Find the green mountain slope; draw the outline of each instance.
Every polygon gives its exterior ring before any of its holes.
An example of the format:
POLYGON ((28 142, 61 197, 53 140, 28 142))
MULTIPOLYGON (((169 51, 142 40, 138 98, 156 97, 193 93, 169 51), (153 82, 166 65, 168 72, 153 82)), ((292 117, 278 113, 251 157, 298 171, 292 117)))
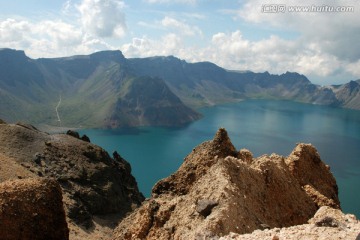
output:
POLYGON ((126 60, 120 51, 108 51, 96 53, 86 56, 78 56, 63 58, 32 60, 25 56, 24 52, 7 49, 0 49, 0 63, 5 63, 0 70, 0 116, 8 122, 23 120, 37 124, 45 124, 61 126, 84 127, 110 127, 147 125, 176 126, 198 119, 200 115, 183 104, 179 98, 174 95, 161 79, 135 78, 128 72, 126 60), (136 111, 128 111, 131 104, 127 106, 125 102, 134 103, 144 101, 136 107, 136 111), (143 85, 143 91, 127 92, 136 90, 143 85), (58 110, 60 121, 59 121, 56 110, 58 110))
POLYGON ((10 49, 0 49, 0 117, 9 122, 22 120, 36 124, 43 124, 72 127, 111 127, 156 125, 157 126, 178 126, 198 119, 200 115, 192 109, 251 98, 282 99, 318 104, 360 109, 360 84, 358 80, 339 86, 322 87, 311 83, 306 77, 297 73, 287 73, 279 75, 274 75, 267 73, 256 73, 248 71, 229 71, 209 62, 189 63, 172 56, 166 57, 134 58, 126 59, 120 51, 105 51, 87 55, 47 59, 32 59, 27 57, 24 52, 10 49))

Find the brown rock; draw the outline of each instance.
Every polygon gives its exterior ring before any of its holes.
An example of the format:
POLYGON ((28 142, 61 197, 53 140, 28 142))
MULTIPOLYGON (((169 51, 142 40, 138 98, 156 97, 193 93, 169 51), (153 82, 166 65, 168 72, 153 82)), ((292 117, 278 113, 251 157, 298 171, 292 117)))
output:
POLYGON ((253 156, 251 152, 247 149, 241 149, 239 152, 238 156, 237 157, 245 162, 250 164, 250 162, 251 164, 253 160, 253 156))
POLYGON ((338 188, 335 179, 329 170, 329 168, 324 164, 319 155, 316 149, 310 144, 306 144, 300 143, 296 147, 292 152, 286 159, 285 161, 288 166, 291 173, 298 181, 301 186, 303 186, 309 195, 315 202, 319 207, 324 205, 329 205, 329 200, 334 200, 330 203, 332 207, 340 208, 340 203, 338 197, 338 188), (316 189, 316 192, 309 189, 311 188, 316 189), (315 168, 318 171, 314 171, 315 168), (311 186, 309 187, 304 187, 306 186, 311 186), (328 200, 325 200, 326 197, 328 200))
POLYGON ((331 239, 360 239, 360 223, 354 215, 342 213, 340 209, 334 209, 330 207, 324 206, 317 211, 313 218, 309 220, 309 224, 299 225, 281 229, 277 228, 264 231, 256 230, 250 234, 238 235, 240 234, 231 233, 228 235, 220 238, 220 240, 242 240, 265 239, 304 239, 308 240, 331 239))
POLYGON ((243 234, 259 229, 279 227, 286 227, 306 223, 316 212, 320 203, 319 199, 324 196, 322 204, 332 204, 337 202, 336 183, 330 172, 324 166, 314 148, 301 145, 297 147, 291 156, 286 159, 276 154, 266 155, 253 159, 252 155, 248 150, 236 151, 224 129, 219 129, 213 140, 201 144, 197 147, 187 156, 177 172, 159 182, 154 186, 151 197, 148 201, 122 221, 114 232, 114 239, 215 239, 231 232, 243 234), (320 181, 313 176, 322 171, 324 179, 320 181), (306 189, 305 185, 311 186, 314 194, 310 196, 306 189), (217 204, 209 204, 208 199, 217 204), (332 199, 330 192, 336 194, 332 199), (320 187, 320 183, 326 185, 320 187), (200 209, 206 209, 205 213, 200 209), (309 172, 303 174, 305 170, 309 172))
POLYGON ((7 240, 16 239, 45 239, 64 240, 69 239, 69 230, 67 226, 62 200, 62 192, 60 186, 55 180, 49 179, 41 179, 12 180, 0 184, 0 227, 1 239, 7 240))

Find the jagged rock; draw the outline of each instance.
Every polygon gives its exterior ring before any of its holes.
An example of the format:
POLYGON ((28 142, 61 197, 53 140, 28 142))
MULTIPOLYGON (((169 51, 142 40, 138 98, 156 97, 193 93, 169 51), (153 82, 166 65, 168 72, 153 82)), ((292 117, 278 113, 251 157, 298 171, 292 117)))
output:
POLYGON ((55 180, 42 178, 44 179, 35 179, 13 180, 0 183, 0 227, 1 239, 5 240, 20 239, 36 239, 43 240, 51 239, 58 240, 64 240, 69 239, 69 230, 66 221, 62 200, 62 192, 60 186, 55 180))
MULTIPOLYGON (((32 176, 54 177, 59 183, 63 191, 65 210, 69 221, 70 235, 72 228, 81 229, 81 227, 92 228, 97 226, 96 220, 99 214, 103 220, 116 218, 111 222, 116 222, 138 206, 144 199, 143 195, 139 192, 136 181, 131 174, 131 166, 123 159, 116 161, 110 157, 106 151, 95 145, 65 134, 50 135, 37 130, 16 125, 0 124, 0 173, 2 174, 2 166, 10 166, 14 173, 0 176, 1 181, 20 177, 25 178, 32 176)), ((83 238, 92 232, 84 233, 83 238)))
POLYGON ((335 208, 340 208, 340 203, 338 197, 338 189, 335 178, 333 176, 326 165, 322 162, 320 157, 316 149, 310 144, 304 144, 300 143, 296 147, 288 157, 285 161, 292 175, 297 179, 300 184, 319 207, 324 206, 331 206, 335 208), (318 171, 314 171, 315 168, 318 171))
POLYGON ((242 149, 239 151, 238 158, 248 163, 251 163, 253 160, 253 154, 247 149, 242 149))
POLYGON ((89 142, 90 143, 91 142, 89 137, 88 136, 84 134, 81 138, 81 140, 86 141, 84 142, 89 142))
POLYGON ((221 237, 220 240, 237 240, 270 239, 305 239, 309 240, 330 239, 352 239, 356 240, 360 239, 360 221, 358 221, 354 215, 342 213, 339 209, 335 209, 325 206, 319 209, 314 216, 314 217, 309 220, 309 224, 294 226, 286 228, 276 228, 264 231, 256 230, 250 234, 238 235, 240 234, 231 233, 225 237, 221 237))
POLYGON ((236 151, 229 138, 225 129, 219 129, 212 141, 204 142, 194 149, 185 159, 183 163, 175 173, 157 183, 152 190, 152 197, 121 222, 114 232, 114 239, 216 239, 232 232, 242 234, 251 232, 257 229, 280 227, 286 227, 306 223, 315 213, 322 204, 338 207, 337 185, 329 170, 321 161, 315 148, 306 144, 301 144, 296 147, 292 154, 287 158, 275 154, 253 158, 251 153, 247 150, 236 151), (203 209, 209 207, 211 211, 203 212, 198 210, 203 200, 210 200, 217 203, 216 208, 211 204, 204 203, 203 209), (309 194, 307 185, 312 187, 313 195, 309 194), (323 179, 319 180, 314 176, 320 173, 323 179), (328 200, 318 201, 322 196, 328 200))
POLYGON ((6 122, 4 120, 0 119, 0 124, 6 124, 6 122))
POLYGON ((78 139, 80 139, 80 136, 78 132, 71 130, 69 130, 65 133, 68 135, 74 137, 78 139))

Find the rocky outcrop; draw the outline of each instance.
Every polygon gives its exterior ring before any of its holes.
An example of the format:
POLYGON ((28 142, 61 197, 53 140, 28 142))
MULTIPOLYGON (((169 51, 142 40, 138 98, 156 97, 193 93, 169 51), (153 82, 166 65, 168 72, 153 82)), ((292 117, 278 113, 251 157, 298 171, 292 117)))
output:
POLYGON ((305 191, 313 200, 316 203, 317 207, 326 206, 330 206, 336 208, 340 208, 340 203, 338 197, 338 189, 335 178, 333 176, 330 171, 330 167, 322 162, 320 157, 316 149, 310 144, 298 144, 292 152, 285 160, 291 174, 298 182, 305 191))
POLYGON ((316 212, 320 206, 328 205, 339 209, 336 183, 328 168, 321 160, 315 148, 309 144, 298 144, 294 150, 287 158, 274 154, 253 158, 251 152, 245 149, 237 151, 231 142, 225 129, 220 129, 216 134, 213 140, 203 143, 194 149, 184 160, 178 171, 157 183, 152 190, 152 196, 144 202, 142 206, 136 210, 122 221, 114 232, 114 239, 211 239, 226 235, 231 232, 241 234, 250 233, 257 229, 286 227, 306 223, 316 212))
POLYGON ((99 225, 97 216, 101 216, 102 220, 112 218, 110 226, 100 223, 111 229, 122 218, 129 212, 136 208, 144 199, 143 195, 139 192, 136 181, 131 174, 131 169, 128 163, 120 156, 115 159, 109 156, 107 152, 98 146, 69 135, 63 134, 50 135, 27 125, 21 124, 10 125, 6 124, 0 124, 0 173, 5 172, 0 179, 4 181, 10 179, 34 177, 50 177, 56 179, 62 188, 66 213, 69 222, 70 234, 74 234, 71 229, 75 228, 85 234, 82 238, 86 238, 87 233, 91 234, 95 227, 99 225), (87 229, 85 232, 80 228, 87 229))
POLYGON ((0 227, 1 239, 5 240, 26 239, 31 239, 46 240, 50 239, 57 240, 65 240, 69 239, 69 231, 66 220, 63 206, 61 189, 58 183, 54 179, 36 178, 31 178, 23 180, 13 180, 0 183, 0 227))
POLYGON ((319 209, 313 218, 310 219, 308 224, 300 225, 287 228, 275 228, 270 230, 260 231, 262 230, 257 230, 250 234, 239 235, 239 234, 232 233, 227 236, 219 238, 221 240, 247 240, 260 239, 269 240, 292 239, 305 239, 309 240, 328 239, 352 239, 356 240, 360 239, 360 223, 353 214, 344 214, 339 210, 324 206, 319 209))

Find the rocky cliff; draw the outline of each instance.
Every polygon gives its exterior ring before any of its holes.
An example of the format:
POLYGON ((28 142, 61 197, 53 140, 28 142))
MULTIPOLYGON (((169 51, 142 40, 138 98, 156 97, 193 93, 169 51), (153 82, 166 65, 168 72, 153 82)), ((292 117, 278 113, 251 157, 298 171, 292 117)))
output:
POLYGON ((76 133, 50 135, 40 131, 28 124, 20 123, 16 124, 0 124, 0 181, 12 179, 35 177, 49 177, 55 179, 60 185, 63 193, 66 215, 68 219, 71 239, 83 239, 100 232, 106 228, 109 235, 116 223, 128 213, 137 207, 144 199, 143 195, 139 192, 136 181, 131 174, 131 166, 116 152, 112 158, 102 148, 90 143, 88 138, 84 136, 80 138, 76 133))
POLYGON ((130 215, 121 222, 114 232, 114 239, 215 239, 231 232, 241 234, 250 233, 258 229, 287 227, 307 223, 321 206, 330 206, 336 209, 340 208, 336 182, 329 169, 322 161, 315 148, 309 144, 298 144, 291 154, 287 157, 272 154, 254 158, 248 150, 236 150, 224 129, 220 129, 212 140, 204 143, 195 148, 185 159, 179 170, 170 176, 158 182, 152 189, 152 196, 130 215))

